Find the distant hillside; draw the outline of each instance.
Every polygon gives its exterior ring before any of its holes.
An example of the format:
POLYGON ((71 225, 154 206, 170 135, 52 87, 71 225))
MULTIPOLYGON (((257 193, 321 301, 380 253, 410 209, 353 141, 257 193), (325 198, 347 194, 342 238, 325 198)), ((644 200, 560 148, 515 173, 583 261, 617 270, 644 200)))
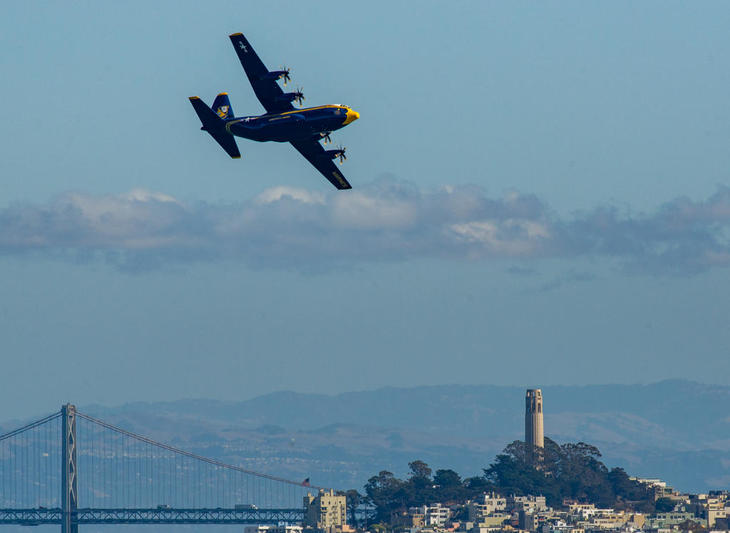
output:
MULTIPOLYGON (((120 407, 78 406, 85 412, 139 433, 230 462, 296 479, 310 477, 315 484, 360 488, 367 478, 385 468, 404 476, 409 461, 420 458, 436 468, 452 468, 466 476, 480 474, 507 443, 523 437, 525 388, 516 387, 451 385, 409 388, 389 388, 330 396, 287 392, 275 393, 240 402, 223 402, 211 400, 186 400, 162 403, 131 403, 120 407)), ((730 387, 673 380, 647 385, 617 385, 544 387, 546 435, 559 442, 583 440, 599 447, 608 466, 622 465, 631 474, 663 478, 684 491, 697 491, 730 486, 730 387)))

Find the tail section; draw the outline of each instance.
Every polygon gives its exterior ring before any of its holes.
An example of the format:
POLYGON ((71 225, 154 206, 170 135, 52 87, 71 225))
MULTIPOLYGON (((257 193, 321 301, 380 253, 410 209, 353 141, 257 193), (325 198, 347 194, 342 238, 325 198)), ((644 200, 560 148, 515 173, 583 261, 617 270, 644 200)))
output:
POLYGON ((216 97, 212 106, 213 111, 222 119, 234 118, 233 110, 228 97, 228 93, 220 93, 216 97))
MULTIPOLYGON (((234 137, 226 130, 224 118, 231 118, 227 116, 222 118, 219 113, 215 112, 209 107, 198 97, 194 96, 189 99, 203 125, 201 129, 208 132, 214 139, 226 152, 231 158, 240 158, 240 153, 234 137)), ((227 106, 226 114, 232 116, 232 111, 226 94, 222 93, 215 100, 214 107, 220 111, 227 106), (226 103, 222 103, 224 98, 226 103)))

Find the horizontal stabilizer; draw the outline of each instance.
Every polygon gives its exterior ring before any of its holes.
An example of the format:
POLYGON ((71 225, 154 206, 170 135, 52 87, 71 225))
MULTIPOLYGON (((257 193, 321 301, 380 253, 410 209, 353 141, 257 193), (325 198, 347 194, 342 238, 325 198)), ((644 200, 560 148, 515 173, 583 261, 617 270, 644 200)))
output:
POLYGON ((226 152, 231 158, 240 158, 240 153, 233 135, 228 132, 225 127, 225 121, 221 118, 197 96, 188 98, 191 103, 203 125, 202 129, 208 132, 214 139, 226 152))

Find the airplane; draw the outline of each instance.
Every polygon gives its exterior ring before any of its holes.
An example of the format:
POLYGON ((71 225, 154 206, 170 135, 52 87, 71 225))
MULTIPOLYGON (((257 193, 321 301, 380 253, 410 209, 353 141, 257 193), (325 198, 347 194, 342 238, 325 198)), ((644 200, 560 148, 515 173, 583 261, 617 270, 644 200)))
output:
POLYGON ((301 89, 285 93, 277 82, 282 79, 285 85, 291 80, 289 68, 270 72, 260 59, 243 33, 235 33, 229 36, 243 68, 257 97, 267 112, 263 115, 235 117, 227 93, 219 93, 210 108, 197 96, 188 97, 202 124, 201 130, 207 131, 220 146, 233 158, 241 158, 235 136, 257 141, 289 142, 326 178, 339 190, 352 188, 334 163, 333 159, 339 159, 341 164, 346 159, 344 147, 327 150, 319 142, 331 143, 330 134, 358 119, 360 114, 346 105, 328 105, 295 109, 291 102, 296 102, 301 106, 304 99, 301 89))

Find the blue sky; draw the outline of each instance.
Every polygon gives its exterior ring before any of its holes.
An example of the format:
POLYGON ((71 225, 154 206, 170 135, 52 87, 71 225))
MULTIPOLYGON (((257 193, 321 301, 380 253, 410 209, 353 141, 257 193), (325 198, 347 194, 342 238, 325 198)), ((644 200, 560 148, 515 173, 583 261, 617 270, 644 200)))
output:
POLYGON ((53 410, 63 401, 107 403, 197 397, 237 399, 281 389, 330 392, 394 385, 485 383, 524 385, 648 382, 675 376, 722 384, 730 380, 730 107, 727 103, 730 8, 726 3, 626 2, 540 4, 525 2, 370 2, 366 3, 224 2, 207 5, 181 2, 6 3, 0 26, 3 107, 0 111, 0 348, 3 357, 2 418, 53 410), (355 190, 338 193, 287 145, 239 141, 243 159, 231 161, 200 129, 187 97, 197 94, 207 101, 226 90, 238 115, 261 112, 226 35, 244 31, 271 70, 287 64, 310 105, 344 102, 360 112, 362 119, 333 136, 349 149, 344 171, 355 190))

